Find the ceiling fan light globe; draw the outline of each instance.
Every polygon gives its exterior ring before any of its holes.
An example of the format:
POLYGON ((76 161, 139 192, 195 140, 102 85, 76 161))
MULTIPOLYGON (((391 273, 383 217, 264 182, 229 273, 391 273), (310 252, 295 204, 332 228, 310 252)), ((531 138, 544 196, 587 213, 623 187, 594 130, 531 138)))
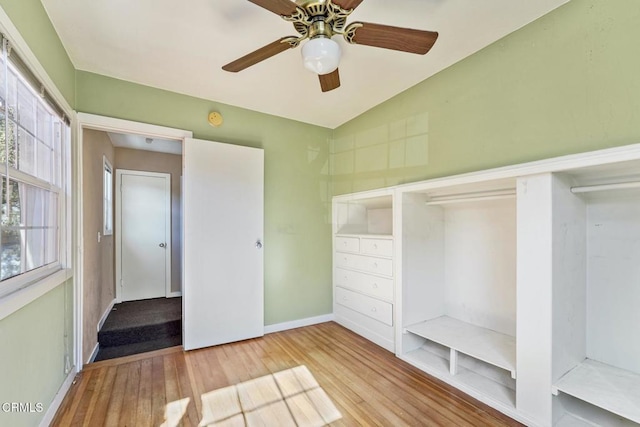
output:
POLYGON ((317 74, 322 75, 331 73, 337 69, 340 61, 341 53, 341 49, 338 43, 327 37, 318 37, 308 40, 302 47, 301 52, 305 68, 317 74))

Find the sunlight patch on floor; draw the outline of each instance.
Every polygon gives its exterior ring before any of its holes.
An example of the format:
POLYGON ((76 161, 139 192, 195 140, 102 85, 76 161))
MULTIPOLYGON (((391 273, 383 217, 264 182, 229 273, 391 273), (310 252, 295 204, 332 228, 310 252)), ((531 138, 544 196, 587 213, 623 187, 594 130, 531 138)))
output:
POLYGON ((199 425, 204 426, 276 426, 321 427, 343 417, 328 396, 320 386, 305 365, 297 367, 213 391, 202 395, 202 419, 199 425))
POLYGON ((186 398, 168 403, 165 407, 165 422, 159 427, 173 427, 178 426, 182 418, 185 414, 188 406, 190 402, 190 398, 186 398))

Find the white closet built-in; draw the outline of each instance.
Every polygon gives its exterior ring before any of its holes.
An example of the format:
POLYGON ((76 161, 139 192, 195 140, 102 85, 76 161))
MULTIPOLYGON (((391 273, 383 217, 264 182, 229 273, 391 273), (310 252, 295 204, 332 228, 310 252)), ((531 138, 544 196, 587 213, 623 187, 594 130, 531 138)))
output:
POLYGON ((393 201, 392 192, 384 190, 351 196, 337 197, 333 200, 334 230, 334 313, 337 322, 351 329, 390 351, 394 351, 394 276, 393 201))
POLYGON ((402 185, 376 191, 334 197, 334 312, 338 322, 397 354, 400 358, 529 426, 640 426, 640 144, 402 185), (370 253, 372 242, 385 249, 379 253, 370 253))
POLYGON ((476 389, 508 408, 515 408, 516 362, 516 202, 515 179, 447 186, 446 182, 424 183, 405 188, 399 193, 398 214, 398 231, 401 254, 400 272, 402 282, 400 322, 401 326, 398 333, 398 354, 407 361, 436 376, 445 378, 467 392, 476 389))

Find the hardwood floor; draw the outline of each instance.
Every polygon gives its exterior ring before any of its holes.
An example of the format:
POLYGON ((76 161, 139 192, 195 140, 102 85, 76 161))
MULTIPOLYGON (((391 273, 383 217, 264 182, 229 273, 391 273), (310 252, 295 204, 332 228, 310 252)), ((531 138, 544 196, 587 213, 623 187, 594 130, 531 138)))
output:
POLYGON ((187 352, 178 347, 88 365, 78 376, 55 417, 53 426, 83 425, 90 426, 160 426, 164 421, 166 404, 185 398, 190 399, 180 425, 196 427, 202 418, 202 394, 304 364, 343 416, 331 426, 516 426, 520 424, 400 360, 392 354, 335 323, 331 322, 267 335, 262 338, 187 352))

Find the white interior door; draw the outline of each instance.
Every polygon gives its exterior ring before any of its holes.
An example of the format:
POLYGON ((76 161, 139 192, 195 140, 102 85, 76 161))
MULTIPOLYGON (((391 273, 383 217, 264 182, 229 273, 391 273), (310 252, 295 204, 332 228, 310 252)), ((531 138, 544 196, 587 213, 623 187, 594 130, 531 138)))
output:
POLYGON ((120 170, 116 170, 116 187, 119 191, 116 202, 116 257, 118 264, 117 269, 117 300, 125 301, 164 297, 170 289, 171 247, 171 211, 170 174, 120 170))
POLYGON ((183 345, 186 350, 204 347, 256 337, 264 335, 263 302, 263 256, 261 239, 263 234, 263 150, 208 141, 186 139, 183 149, 184 170, 183 175, 183 219, 183 254, 184 258, 183 301, 183 345))

